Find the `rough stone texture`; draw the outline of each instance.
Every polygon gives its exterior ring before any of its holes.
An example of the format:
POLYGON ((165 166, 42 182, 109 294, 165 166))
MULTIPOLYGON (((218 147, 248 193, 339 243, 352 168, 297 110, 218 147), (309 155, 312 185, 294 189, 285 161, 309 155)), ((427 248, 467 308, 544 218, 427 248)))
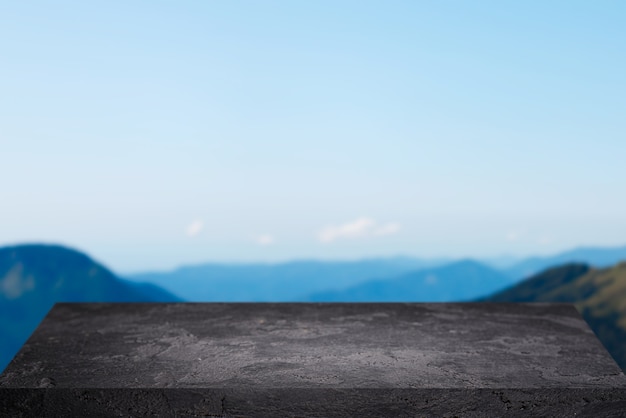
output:
POLYGON ((626 416, 626 378, 571 304, 427 303, 368 303, 346 304, 304 303, 264 303, 146 304, 57 304, 0 377, 0 416, 351 416, 589 416, 626 416))

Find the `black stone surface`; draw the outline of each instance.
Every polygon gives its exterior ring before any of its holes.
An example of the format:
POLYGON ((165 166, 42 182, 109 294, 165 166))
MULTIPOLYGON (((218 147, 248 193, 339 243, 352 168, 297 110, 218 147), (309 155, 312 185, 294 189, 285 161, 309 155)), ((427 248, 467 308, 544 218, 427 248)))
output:
POLYGON ((280 303, 65 304, 56 305, 0 377, 0 416, 322 416, 551 416, 626 417, 626 378, 571 304, 427 303, 360 303, 356 304, 280 303))

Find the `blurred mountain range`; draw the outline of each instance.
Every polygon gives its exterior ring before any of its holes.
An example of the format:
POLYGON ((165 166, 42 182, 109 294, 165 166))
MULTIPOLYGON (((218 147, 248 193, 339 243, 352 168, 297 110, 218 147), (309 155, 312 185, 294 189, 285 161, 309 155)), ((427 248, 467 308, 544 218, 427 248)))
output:
MULTIPOLYGON (((153 283, 188 301, 222 301, 227 302, 250 301, 299 301, 318 300, 325 295, 334 300, 331 294, 349 289, 354 290, 367 282, 398 280, 422 270, 440 267, 459 261, 452 259, 420 259, 409 257, 369 259, 353 261, 296 261, 273 264, 252 263, 242 264, 209 263, 182 267, 168 272, 150 272, 125 276, 130 280, 153 283)), ((506 256, 490 259, 473 261, 481 264, 484 272, 496 282, 502 280, 503 287, 553 266, 575 262, 584 263, 597 267, 607 267, 626 259, 626 246, 615 248, 581 248, 550 256, 521 259, 506 256), (500 278, 496 279, 493 274, 499 274, 500 278)), ((433 291, 448 292, 442 282, 438 285, 422 288, 428 290, 429 300, 446 300, 446 296, 433 291)), ((459 275, 458 279, 462 281, 465 274, 470 274, 478 266, 466 264, 469 270, 465 273, 459 267, 455 270, 459 275)), ((489 289, 472 297, 478 297, 496 289, 489 289)), ((458 290, 462 294, 473 294, 458 290)), ((376 287, 381 283, 371 285, 376 287)), ((369 297, 377 296, 371 293, 369 297)))
POLYGON ((283 301, 305 301, 308 295, 316 292, 346 288, 373 278, 388 278, 433 266, 445 264, 449 260, 422 260, 405 257, 353 261, 317 261, 313 260, 297 261, 275 264, 210 264, 182 267, 170 272, 137 274, 128 277, 132 280, 153 283, 189 301, 206 302, 211 301, 238 302, 253 301, 260 302, 283 301))
POLYGON ((426 260, 404 257, 338 262, 302 261, 274 264, 211 264, 183 267, 170 272, 136 274, 122 279, 83 253, 65 247, 52 245, 20 245, 0 249, 0 371, 4 368, 55 302, 90 302, 257 301, 397 301, 448 302, 469 300, 571 302, 575 304, 601 341, 622 367, 626 370, 626 263, 617 264, 626 258, 626 248, 582 248, 553 256, 514 260, 507 257, 483 261, 438 259, 426 260))

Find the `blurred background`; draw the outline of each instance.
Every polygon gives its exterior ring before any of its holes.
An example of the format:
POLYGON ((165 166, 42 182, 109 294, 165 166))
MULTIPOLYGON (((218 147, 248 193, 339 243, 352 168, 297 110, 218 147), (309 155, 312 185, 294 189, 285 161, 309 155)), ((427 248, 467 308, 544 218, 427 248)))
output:
POLYGON ((619 365, 626 370, 626 123, 626 3, 618 1, 444 2, 375 1, 83 2, 2 2, 0 12, 0 371, 4 368, 56 301, 550 301, 573 302, 619 365))

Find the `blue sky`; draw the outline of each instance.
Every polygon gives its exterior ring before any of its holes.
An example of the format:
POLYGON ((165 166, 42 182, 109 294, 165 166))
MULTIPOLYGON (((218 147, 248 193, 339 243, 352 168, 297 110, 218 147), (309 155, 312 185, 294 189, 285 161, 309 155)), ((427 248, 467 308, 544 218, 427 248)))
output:
POLYGON ((441 2, 392 1, 238 2, 31 1, 0 4, 0 176, 3 180, 0 210, 0 245, 37 241, 61 243, 82 249, 119 272, 166 268, 202 261, 275 261, 299 258, 344 259, 405 254, 423 257, 480 257, 552 253, 582 245, 622 245, 626 243, 626 26, 626 3, 621 1, 441 2))

